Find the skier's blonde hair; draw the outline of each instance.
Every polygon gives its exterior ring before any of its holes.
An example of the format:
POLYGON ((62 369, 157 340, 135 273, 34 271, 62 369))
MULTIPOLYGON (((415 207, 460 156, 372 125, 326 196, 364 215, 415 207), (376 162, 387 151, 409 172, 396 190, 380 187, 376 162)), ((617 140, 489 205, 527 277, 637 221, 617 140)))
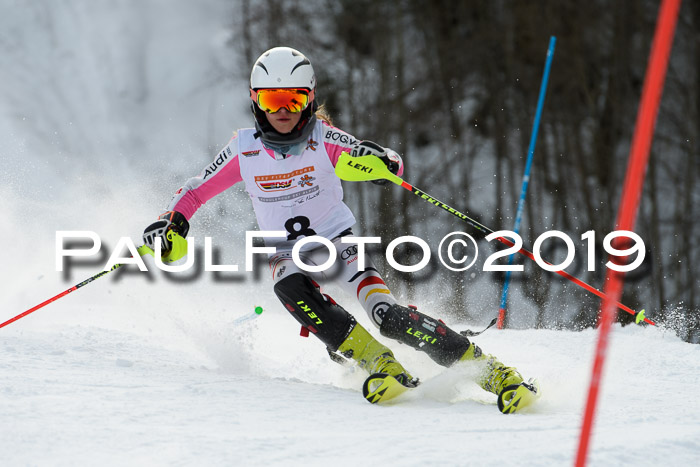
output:
POLYGON ((325 104, 321 104, 318 108, 315 113, 317 119, 321 120, 327 123, 328 125, 333 126, 332 118, 331 117, 329 113, 325 104))

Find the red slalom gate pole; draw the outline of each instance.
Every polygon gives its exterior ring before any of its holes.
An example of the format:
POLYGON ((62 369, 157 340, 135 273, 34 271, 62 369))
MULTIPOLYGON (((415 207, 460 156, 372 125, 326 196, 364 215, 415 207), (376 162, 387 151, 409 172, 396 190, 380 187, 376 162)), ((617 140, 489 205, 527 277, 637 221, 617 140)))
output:
MULTIPOLYGON (((672 43, 680 7, 681 0, 662 0, 652 45, 633 137, 623 190, 618 212, 616 230, 634 230, 650 151, 655 124, 662 93, 672 43)), ((621 299, 623 288, 624 274, 610 269, 606 275, 603 300, 601 306, 599 336, 593 365, 590 385, 579 442, 575 466, 581 467, 585 466, 604 364, 606 358, 609 332, 616 313, 615 303, 621 299)))

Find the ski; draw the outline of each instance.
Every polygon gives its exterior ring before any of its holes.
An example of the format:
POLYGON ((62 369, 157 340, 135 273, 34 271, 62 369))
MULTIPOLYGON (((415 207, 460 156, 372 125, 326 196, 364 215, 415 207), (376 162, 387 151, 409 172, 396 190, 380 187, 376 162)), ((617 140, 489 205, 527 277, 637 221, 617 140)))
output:
POLYGON ((413 387, 404 385, 391 375, 384 373, 376 373, 369 376, 365 381, 363 385, 363 394, 366 400, 374 404, 383 404, 396 398, 413 387))
POLYGON ((536 379, 530 378, 527 382, 523 382, 519 384, 506 387, 501 393, 498 398, 498 407, 501 412, 505 414, 509 414, 514 413, 525 407, 529 406, 537 400, 541 395, 539 383, 536 379))

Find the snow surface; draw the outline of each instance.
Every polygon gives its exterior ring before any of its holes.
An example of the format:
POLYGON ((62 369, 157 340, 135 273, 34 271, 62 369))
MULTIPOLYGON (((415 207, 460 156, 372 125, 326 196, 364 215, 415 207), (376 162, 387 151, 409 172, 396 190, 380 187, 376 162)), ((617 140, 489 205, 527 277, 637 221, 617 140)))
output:
MULTIPOLYGON (((74 310, 71 297, 66 303, 3 329, 0 368, 0 446, 4 465, 349 465, 385 464, 394 465, 570 465, 576 450, 596 333, 592 330, 582 332, 521 330, 489 331, 478 339, 479 345, 527 374, 539 376, 544 396, 527 413, 505 416, 498 412, 494 397, 472 383, 476 369, 470 364, 443 370, 415 351, 395 345, 397 355, 413 373, 424 377, 424 384, 408 395, 407 400, 393 406, 375 406, 365 402, 359 390, 365 374, 332 363, 317 340, 297 337, 294 321, 273 305, 258 318, 235 326, 227 313, 169 311, 172 301, 160 310, 120 309, 116 299, 107 307, 85 313, 74 310)), ((700 382, 699 348, 657 329, 615 328, 590 453, 590 465, 697 465, 700 448, 697 389, 700 382)))
MULTIPOLYGON (((529 412, 505 417, 496 409, 495 398, 472 383, 476 369, 469 364, 445 370, 413 350, 388 342, 403 363, 425 382, 402 403, 387 407, 371 406, 359 393, 364 374, 331 363, 318 340, 298 338, 298 325, 280 306, 266 277, 223 282, 206 275, 185 283, 114 272, 0 330, 0 466, 51 465, 361 465, 371 463, 395 465, 569 465, 574 460, 597 333, 593 331, 491 330, 475 340, 483 349, 541 381, 544 396, 529 412), (257 304, 266 310, 258 319, 235 325, 235 320, 251 313, 257 304)), ((101 262, 76 268, 66 277, 55 270, 55 231, 92 230, 111 248, 120 236, 136 237, 162 210, 178 183, 199 171, 228 140, 233 128, 249 125, 245 87, 228 43, 239 3, 214 0, 198 2, 20 2, 4 0, 0 26, 0 213, 5 241, 0 269, 0 323, 98 272, 101 262)), ((591 465, 698 465, 700 459, 699 403, 700 349, 658 328, 614 327, 589 457, 591 465)), ((210 234, 222 249, 222 263, 241 263, 242 232, 254 226, 249 204, 240 190, 223 196, 199 211, 191 233, 198 239, 210 234)), ((353 300, 330 287, 329 292, 371 329, 366 315, 353 300)), ((471 306, 495 309, 499 297, 474 291, 471 306)), ((415 303, 424 311, 439 316, 427 295, 415 303)), ((486 323, 451 323, 455 329, 478 328, 486 323)))

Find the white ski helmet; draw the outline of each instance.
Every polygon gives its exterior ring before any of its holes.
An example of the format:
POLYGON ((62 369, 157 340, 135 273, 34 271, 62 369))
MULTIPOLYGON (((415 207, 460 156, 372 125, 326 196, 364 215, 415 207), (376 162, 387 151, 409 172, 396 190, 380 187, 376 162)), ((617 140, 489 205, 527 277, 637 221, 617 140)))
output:
POLYGON ((256 61, 252 69, 250 79, 250 87, 252 103, 251 108, 255 117, 256 135, 261 137, 262 141, 271 145, 296 145, 307 140, 316 122, 315 113, 318 107, 315 97, 316 79, 314 71, 310 62, 300 51, 287 47, 275 47, 263 53, 256 61), (265 112, 258 107, 253 91, 261 89, 274 89, 277 88, 288 88, 307 89, 309 93, 309 102, 307 106, 301 113, 301 118, 295 129, 288 134, 280 134, 269 124, 265 112))
POLYGON ((275 47, 263 53, 256 61, 251 72, 250 83, 250 89, 277 88, 303 88, 313 91, 316 85, 316 79, 313 68, 310 62, 303 54, 296 50, 288 47, 275 47))

